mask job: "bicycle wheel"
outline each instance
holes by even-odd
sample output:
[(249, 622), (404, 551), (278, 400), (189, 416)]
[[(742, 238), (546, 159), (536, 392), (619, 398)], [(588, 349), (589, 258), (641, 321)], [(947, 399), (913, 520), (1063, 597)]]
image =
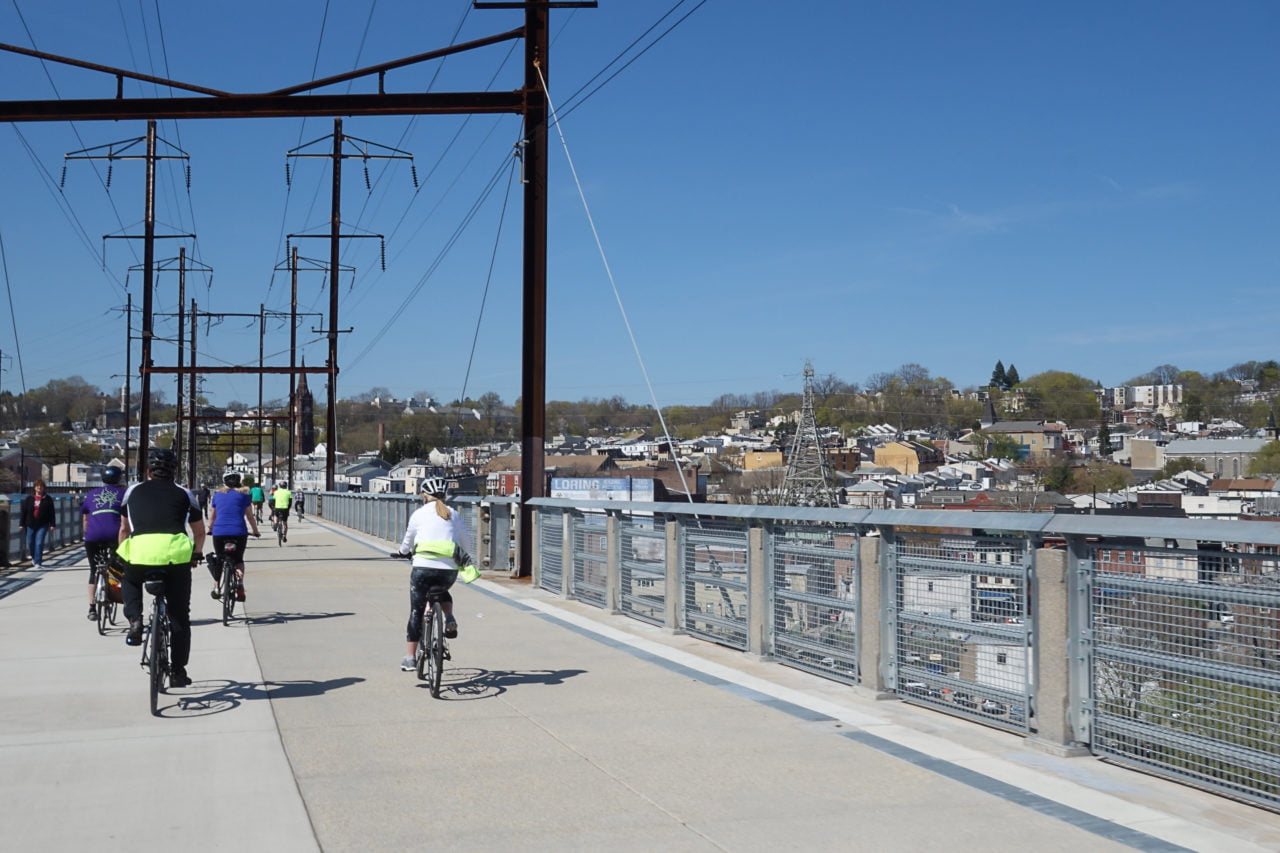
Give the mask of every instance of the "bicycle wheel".
[(94, 600), (97, 616), (97, 627), (99, 635), (105, 635), (107, 624), (113, 614), (113, 606), (109, 599), (108, 585), (105, 572), (99, 569), (96, 576)]
[(224, 564), (221, 583), (222, 621), (224, 626), (229, 624), (234, 610), (235, 598), (234, 569)]
[(159, 694), (163, 689), (163, 661), (164, 653), (162, 649), (164, 631), (159, 624), (158, 608), (153, 607), (151, 617), (151, 626), (148, 637), (149, 692), (151, 713), (158, 716), (158, 708)]
[(416, 675), (419, 680), (424, 680), (428, 677), (426, 672), (429, 644), (431, 621), (431, 611), (427, 611), (422, 630), (415, 652), (415, 659)]
[(439, 698), (443, 671), (445, 641), (444, 636), (444, 623), (443, 608), (438, 605), (433, 608), (430, 632), (430, 639), (427, 651), (427, 678), (430, 691), (433, 698)]

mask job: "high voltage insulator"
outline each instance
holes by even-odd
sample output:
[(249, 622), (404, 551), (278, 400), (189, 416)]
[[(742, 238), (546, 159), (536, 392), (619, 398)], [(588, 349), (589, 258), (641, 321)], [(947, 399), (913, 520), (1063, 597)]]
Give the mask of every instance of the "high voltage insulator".
[(109, 189), (111, 185), (113, 166), (114, 165), (109, 162), (106, 175), (105, 186)]
[(386, 272), (385, 242), (385, 239), (380, 238), (380, 259), (382, 271)]
[(190, 191), (191, 185), (191, 168), (188, 164), (185, 169), (185, 177), (186, 189)]
[(363, 165), (363, 169), (364, 181), (366, 185), (366, 189), (371, 192), (371, 185), (369, 171), (367, 161)]
[(418, 188), (419, 185), (418, 178), (416, 171), (416, 164), (411, 163), (411, 177), (414, 187)]
[(290, 167), (288, 162), (286, 160), (285, 165), (285, 172), (286, 184), (287, 188), (291, 188), (291, 182)]
[(67, 164), (64, 162), (61, 173), (60, 181), (59, 184), (60, 188), (65, 187), (65, 180), (67, 173)]

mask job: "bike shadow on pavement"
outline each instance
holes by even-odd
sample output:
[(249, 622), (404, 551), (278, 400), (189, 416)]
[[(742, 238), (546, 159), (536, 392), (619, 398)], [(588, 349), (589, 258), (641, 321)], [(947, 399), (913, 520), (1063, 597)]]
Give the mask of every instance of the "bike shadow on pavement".
[(287, 624), (293, 622), (353, 616), (354, 612), (345, 611), (333, 612), (312, 612), (308, 613), (296, 612), (277, 612), (255, 614), (248, 617), (248, 624), (252, 626), (261, 626)]
[(344, 677), (326, 680), (240, 682), (214, 679), (196, 681), (177, 692), (171, 690), (164, 695), (176, 700), (173, 704), (161, 709), (160, 716), (175, 718), (208, 715), (232, 710), (249, 701), (311, 697), (364, 682), (363, 677)]
[[(441, 687), (441, 697), (455, 700), (472, 700), (494, 698), (503, 694), (513, 687), (536, 685), (553, 686), (563, 684), (566, 679), (588, 672), (581, 669), (518, 671), (490, 670), (474, 668), (445, 669)], [(425, 681), (417, 685), (424, 688), (429, 686)], [(444, 691), (450, 692), (448, 698)]]

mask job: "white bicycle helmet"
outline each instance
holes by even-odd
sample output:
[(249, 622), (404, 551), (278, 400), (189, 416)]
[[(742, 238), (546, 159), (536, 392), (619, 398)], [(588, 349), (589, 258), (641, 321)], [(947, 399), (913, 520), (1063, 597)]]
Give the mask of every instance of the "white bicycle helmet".
[(443, 478), (437, 477), (428, 477), (423, 480), (421, 486), (421, 494), (444, 497), (446, 490), (446, 482)]

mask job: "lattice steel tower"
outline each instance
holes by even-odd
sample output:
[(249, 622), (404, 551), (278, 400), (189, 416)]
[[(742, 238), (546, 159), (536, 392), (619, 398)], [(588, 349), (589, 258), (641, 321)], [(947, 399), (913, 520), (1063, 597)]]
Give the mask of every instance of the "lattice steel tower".
[(787, 466), (783, 487), (782, 505), (791, 506), (837, 506), (838, 502), (831, 473), (825, 459), (817, 429), (815, 413), (813, 384), (814, 372), (810, 361), (806, 361), (804, 372), (804, 388), (802, 408)]

